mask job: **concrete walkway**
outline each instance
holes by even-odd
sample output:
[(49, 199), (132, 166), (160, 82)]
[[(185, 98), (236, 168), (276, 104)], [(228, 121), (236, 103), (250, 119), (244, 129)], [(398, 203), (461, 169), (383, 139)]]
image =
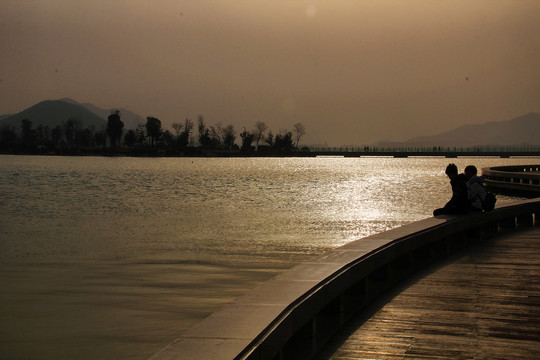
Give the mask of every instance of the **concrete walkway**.
[(416, 359), (420, 358), (457, 359), (540, 359), (540, 227), (500, 236), (466, 249), (406, 280), (362, 312), (361, 316), (354, 319), (318, 354), (317, 359)]

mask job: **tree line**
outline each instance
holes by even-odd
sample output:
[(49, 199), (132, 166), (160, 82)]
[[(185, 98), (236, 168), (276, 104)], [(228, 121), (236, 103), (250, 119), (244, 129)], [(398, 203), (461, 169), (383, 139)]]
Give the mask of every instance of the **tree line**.
[(84, 127), (80, 118), (70, 118), (53, 128), (41, 124), (34, 128), (31, 119), (22, 119), (20, 129), (5, 125), (0, 130), (0, 152), (5, 153), (56, 154), (108, 154), (106, 153), (133, 155), (186, 155), (190, 156), (205, 155), (285, 155), (298, 151), (301, 138), (307, 133), (302, 123), (295, 123), (292, 131), (281, 129), (274, 134), (264, 122), (256, 122), (252, 131), (245, 128), (239, 134), (233, 125), (207, 124), (203, 116), (199, 115), (196, 122), (189, 118), (172, 124), (173, 132), (163, 129), (161, 121), (155, 117), (146, 117), (146, 123), (139, 123), (135, 129), (124, 129), (120, 111), (112, 111), (108, 117), (106, 126), (97, 130), (94, 126)]

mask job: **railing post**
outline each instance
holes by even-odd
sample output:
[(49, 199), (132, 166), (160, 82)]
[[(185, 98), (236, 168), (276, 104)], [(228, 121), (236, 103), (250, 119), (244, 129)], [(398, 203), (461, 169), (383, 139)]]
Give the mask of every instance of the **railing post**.
[(515, 217), (511, 217), (509, 218), (508, 218), (500, 220), (499, 225), (501, 229), (515, 229), (516, 227), (516, 219)]
[(533, 226), (534, 224), (534, 217), (532, 213), (528, 214), (526, 214), (517, 216), (517, 225), (520, 226)]
[(371, 301), (377, 297), (387, 288), (388, 284), (389, 277), (388, 270), (388, 265), (384, 265), (376, 270), (372, 272), (367, 276), (366, 283), (366, 297), (367, 301)]
[(483, 233), (486, 234), (487, 237), (489, 237), (498, 233), (499, 231), (499, 224), (496, 222), (492, 222), (484, 225), (482, 229)]
[(358, 308), (362, 308), (367, 302), (366, 295), (367, 287), (365, 278), (364, 277), (344, 292), (342, 299), (343, 315), (347, 318), (350, 314), (354, 314)]

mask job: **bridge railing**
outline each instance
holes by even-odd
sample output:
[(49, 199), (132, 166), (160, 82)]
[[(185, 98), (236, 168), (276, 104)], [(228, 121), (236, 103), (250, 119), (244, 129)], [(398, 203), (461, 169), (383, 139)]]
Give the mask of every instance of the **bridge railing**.
[(368, 154), (373, 153), (392, 153), (401, 152), (436, 153), (447, 153), (451, 152), (458, 153), (513, 153), (517, 152), (524, 153), (536, 153), (540, 152), (540, 146), (487, 146), (465, 147), (451, 147), (429, 146), (394, 147), (362, 146), (323, 147), (322, 147), (311, 146), (303, 148), (308, 148), (310, 152), (333, 153), (364, 153)]
[(209, 317), (152, 357), (151, 360), (176, 359), (307, 359), (312, 357), (337, 330), (352, 316), (356, 314), (387, 289), (415, 271), (471, 244), (505, 231), (514, 231), (523, 227), (538, 225), (540, 212), (540, 199), (514, 202), (497, 208), (493, 211), (456, 217), (447, 216), (433, 217), (352, 242), (297, 266), (264, 283)]

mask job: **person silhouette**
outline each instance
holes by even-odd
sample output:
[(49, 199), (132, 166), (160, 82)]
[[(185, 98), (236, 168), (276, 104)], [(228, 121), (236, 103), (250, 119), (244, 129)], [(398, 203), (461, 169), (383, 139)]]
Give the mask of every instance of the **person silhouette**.
[(465, 176), (467, 179), (466, 184), (468, 191), (468, 198), (470, 206), (470, 211), (483, 211), (483, 204), (486, 197), (487, 192), (483, 184), (483, 177), (477, 175), (477, 168), (472, 165), (468, 165), (464, 171)]
[(455, 164), (451, 163), (446, 168), (445, 172), (450, 180), (452, 195), (451, 199), (447, 202), (443, 208), (440, 208), (433, 211), (434, 216), (446, 214), (465, 214), (468, 212), (469, 206), (468, 192), (466, 184), (467, 177), (463, 174), (458, 174), (458, 170)]

